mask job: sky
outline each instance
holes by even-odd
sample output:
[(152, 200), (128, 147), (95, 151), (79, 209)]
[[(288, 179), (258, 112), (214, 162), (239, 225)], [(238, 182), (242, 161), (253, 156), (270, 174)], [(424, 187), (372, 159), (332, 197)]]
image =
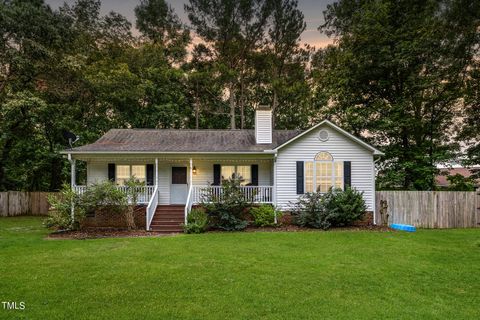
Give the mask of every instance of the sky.
[[(328, 44), (332, 43), (332, 40), (320, 33), (317, 29), (319, 25), (323, 22), (323, 12), (326, 8), (327, 4), (333, 2), (333, 0), (299, 0), (299, 9), (303, 12), (307, 26), (301, 38), (301, 42), (309, 44), (318, 48), (326, 46)], [(111, 11), (117, 12), (125, 16), (132, 24), (134, 27), (135, 23), (134, 8), (139, 4), (140, 0), (102, 0), (102, 6), (101, 11), (103, 15)], [(184, 4), (189, 0), (166, 0), (174, 9), (177, 14), (184, 22), (188, 24), (188, 18), (184, 11)], [(56, 9), (64, 3), (73, 4), (75, 0), (45, 0), (52, 8)]]

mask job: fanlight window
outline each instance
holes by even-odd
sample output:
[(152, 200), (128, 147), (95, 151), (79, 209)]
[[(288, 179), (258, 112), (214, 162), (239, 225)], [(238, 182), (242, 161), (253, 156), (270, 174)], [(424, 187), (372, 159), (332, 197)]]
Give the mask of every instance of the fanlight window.
[(333, 158), (330, 153), (326, 152), (320, 152), (315, 156), (315, 160), (318, 161), (333, 161)]
[(308, 192), (315, 192), (314, 191), (323, 193), (327, 192), (332, 187), (339, 188), (343, 188), (343, 161), (334, 161), (334, 159), (330, 153), (324, 151), (319, 153), (315, 156), (314, 161), (305, 161), (305, 191)]

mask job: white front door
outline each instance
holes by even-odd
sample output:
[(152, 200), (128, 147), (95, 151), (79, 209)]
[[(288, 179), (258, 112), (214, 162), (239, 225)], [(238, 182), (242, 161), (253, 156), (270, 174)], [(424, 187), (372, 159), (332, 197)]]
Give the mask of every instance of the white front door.
[(187, 199), (188, 194), (187, 175), (187, 167), (172, 167), (171, 183), (170, 192), (170, 204), (185, 204)]

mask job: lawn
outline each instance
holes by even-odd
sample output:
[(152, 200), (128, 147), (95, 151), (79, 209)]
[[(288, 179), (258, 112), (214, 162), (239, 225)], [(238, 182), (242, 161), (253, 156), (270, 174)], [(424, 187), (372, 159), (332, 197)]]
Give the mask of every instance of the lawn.
[(25, 301), (26, 309), (22, 311), (4, 310), (0, 304), (0, 319), (270, 319), (413, 319), (475, 319), (480, 317), (480, 229), (456, 230), (421, 230), (415, 233), (358, 231), (251, 233), (218, 233), (161, 237), (82, 240), (46, 240), (47, 231), (42, 227), (40, 218), (23, 217), (19, 218), (0, 218), (0, 301)]

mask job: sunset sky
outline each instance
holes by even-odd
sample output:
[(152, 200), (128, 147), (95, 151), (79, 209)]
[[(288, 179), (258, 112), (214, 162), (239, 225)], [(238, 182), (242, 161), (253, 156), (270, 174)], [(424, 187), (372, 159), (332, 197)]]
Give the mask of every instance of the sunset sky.
[[(316, 47), (321, 47), (332, 42), (329, 38), (322, 34), (317, 30), (318, 26), (323, 22), (323, 10), (325, 10), (327, 4), (333, 2), (333, 0), (299, 0), (299, 8), (303, 12), (307, 23), (307, 27), (305, 31), (302, 35), (301, 43), (307, 43)], [(134, 7), (141, 1), (137, 0), (102, 0), (102, 13), (104, 14), (110, 11), (114, 11), (126, 16), (133, 26), (135, 25)], [(188, 0), (166, 1), (171, 4), (175, 11), (184, 22), (188, 24), (188, 18), (184, 11), (184, 5)], [(76, 2), (72, 0), (68, 1), (60, 0), (46, 0), (46, 3), (50, 4), (55, 9), (65, 2), (71, 4)]]

